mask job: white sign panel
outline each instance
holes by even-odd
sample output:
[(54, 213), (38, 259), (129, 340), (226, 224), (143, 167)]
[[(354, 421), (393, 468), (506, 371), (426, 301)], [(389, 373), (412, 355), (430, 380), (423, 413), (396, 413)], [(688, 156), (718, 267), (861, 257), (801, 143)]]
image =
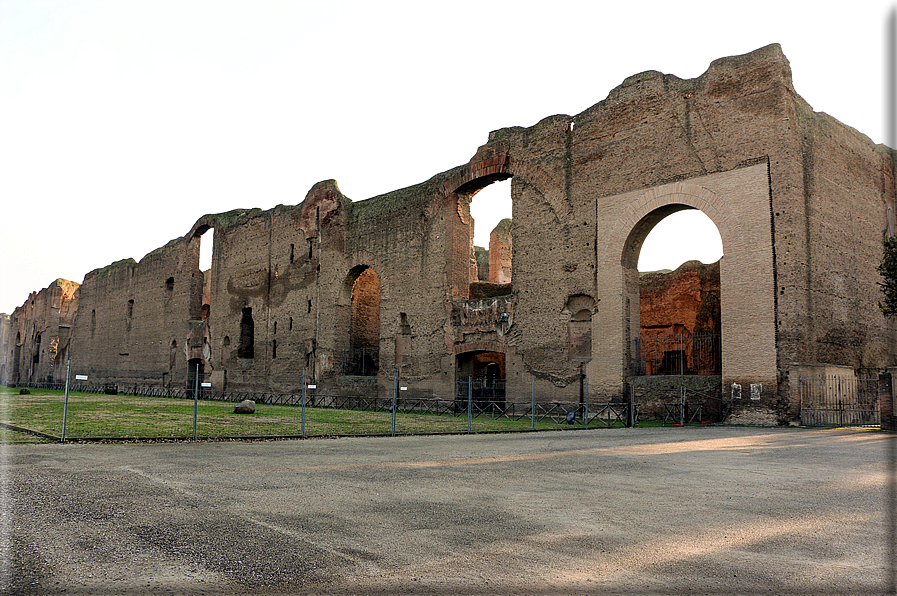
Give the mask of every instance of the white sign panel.
[(84, 381), (88, 380), (88, 376), (86, 375), (75, 375), (75, 380)]

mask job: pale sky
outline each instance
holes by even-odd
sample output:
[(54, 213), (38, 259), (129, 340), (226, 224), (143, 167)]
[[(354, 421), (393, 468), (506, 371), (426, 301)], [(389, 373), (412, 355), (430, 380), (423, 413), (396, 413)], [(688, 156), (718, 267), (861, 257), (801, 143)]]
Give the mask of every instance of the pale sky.
[[(574, 115), (602, 100), (628, 76), (651, 69), (689, 79), (701, 75), (715, 58), (749, 52), (773, 42), (780, 43), (792, 66), (795, 89), (808, 103), (882, 143), (884, 130), (883, 71), (884, 22), (891, 1), (836, 3), (836, 10), (808, 2), (756, 1), (745, 3), (697, 2), (502, 2), (454, 0), (450, 2), (249, 1), (0, 0), (0, 311), (9, 313), (58, 277), (80, 282), (89, 271), (128, 257), (136, 259), (186, 233), (201, 215), (235, 209), (300, 203), (315, 182), (333, 177), (348, 198), (360, 200), (424, 181), (434, 174), (467, 162), (493, 129), (532, 125), (553, 113)], [(686, 259), (716, 260), (720, 249), (696, 247), (680, 255), (687, 239), (714, 236), (680, 224), (653, 248), (646, 242), (640, 269), (674, 268)], [(508, 208), (492, 216), (477, 215), (478, 245), (498, 219), (510, 216)], [(491, 187), (475, 197), (473, 208), (498, 202), (487, 195)]]

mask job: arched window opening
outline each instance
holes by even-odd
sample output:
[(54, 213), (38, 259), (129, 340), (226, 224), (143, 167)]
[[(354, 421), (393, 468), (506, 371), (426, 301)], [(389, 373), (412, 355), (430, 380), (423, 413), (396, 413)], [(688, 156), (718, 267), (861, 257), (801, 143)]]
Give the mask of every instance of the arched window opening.
[[(721, 369), (720, 259), (723, 254), (720, 234), (711, 220), (699, 210), (674, 205), (647, 215), (646, 231), (641, 231), (643, 241), (638, 256), (638, 306), (630, 304), (630, 314), (635, 309), (640, 323), (632, 347), (632, 373), (638, 375), (719, 375)], [(651, 226), (651, 217), (658, 220)]]
[(252, 315), (252, 308), (245, 306), (242, 310), (242, 316), (240, 324), (240, 340), (237, 352), (237, 358), (250, 359), (254, 358), (254, 323)]
[(376, 376), (379, 368), (380, 326), (380, 281), (375, 271), (370, 267), (359, 267), (350, 272), (350, 280), (353, 275), (357, 275), (351, 287), (351, 314), (349, 334), (349, 350), (344, 354), (342, 370), (344, 375)]
[(511, 179), (493, 182), (469, 195), (469, 203), (458, 206), (469, 210), (471, 230), (470, 285), (469, 298), (480, 298), (510, 293), (512, 278), (513, 237)]

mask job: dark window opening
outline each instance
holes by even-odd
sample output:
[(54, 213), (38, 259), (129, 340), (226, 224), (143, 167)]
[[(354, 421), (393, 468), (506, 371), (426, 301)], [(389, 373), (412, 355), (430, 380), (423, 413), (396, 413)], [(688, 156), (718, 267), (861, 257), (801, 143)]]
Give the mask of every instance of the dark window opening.
[(277, 342), (276, 340), (272, 340), (272, 359), (276, 359), (277, 355)]
[(127, 308), (127, 318), (132, 318), (133, 314), (134, 300), (132, 299), (128, 301)]
[(294, 244), (290, 244), (290, 253), (289, 262), (292, 264), (294, 262), (295, 250), (295, 246)]
[(165, 285), (165, 289), (166, 291), (169, 295), (173, 293), (174, 285), (174, 277), (170, 277), (166, 280)]
[(242, 309), (242, 316), (240, 326), (240, 341), (237, 352), (238, 358), (242, 358), (249, 359), (254, 358), (254, 322), (252, 316), (252, 310), (249, 306)]

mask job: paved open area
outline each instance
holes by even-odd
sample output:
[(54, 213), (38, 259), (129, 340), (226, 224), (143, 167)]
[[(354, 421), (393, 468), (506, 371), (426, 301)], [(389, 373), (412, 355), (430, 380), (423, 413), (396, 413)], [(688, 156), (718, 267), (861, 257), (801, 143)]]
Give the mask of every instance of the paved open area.
[(704, 427), (600, 430), (522, 434), (217, 443), (129, 444), (30, 444), (3, 447), (2, 591), (13, 594), (683, 594), (887, 594), (889, 573), (887, 484), (891, 435), (871, 431)]

